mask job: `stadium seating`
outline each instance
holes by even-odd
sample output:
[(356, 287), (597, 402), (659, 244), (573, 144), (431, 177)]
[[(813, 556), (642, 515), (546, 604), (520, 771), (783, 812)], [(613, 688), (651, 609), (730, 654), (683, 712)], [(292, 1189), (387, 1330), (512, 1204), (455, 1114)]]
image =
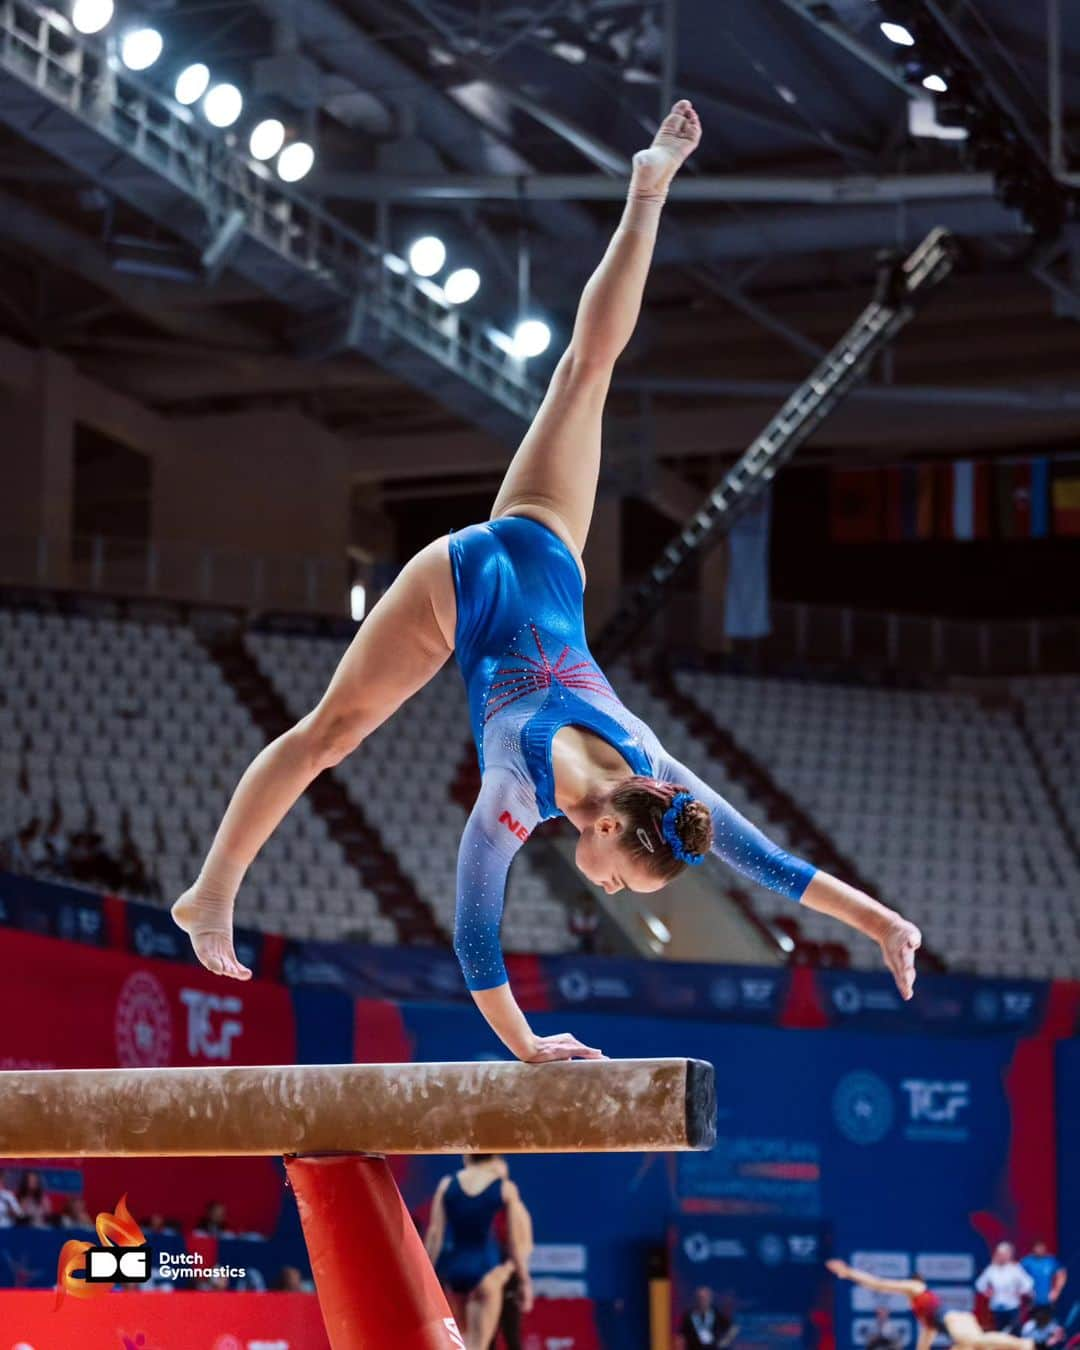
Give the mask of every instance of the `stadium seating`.
[[(684, 672), (675, 677), (679, 687), (724, 726), (808, 812), (875, 885), (879, 895), (921, 925), (928, 943), (944, 955), (951, 967), (983, 973), (1075, 978), (1080, 919), (1080, 860), (1076, 848), (1080, 746), (1080, 681), (1030, 680), (1012, 686), (1025, 714), (1008, 698), (980, 698), (977, 692), (922, 692), (857, 688), (845, 685)], [(859, 940), (852, 949), (856, 964), (865, 964), (874, 952)], [(806, 914), (802, 921), (812, 937), (822, 921)]]
[[(676, 689), (734, 740), (884, 900), (922, 925), (928, 943), (958, 969), (1043, 977), (1075, 976), (1080, 913), (1080, 679), (1051, 677), (925, 693), (683, 670), (674, 675)], [(0, 835), (8, 837), (31, 816), (46, 821), (58, 804), (66, 833), (91, 825), (113, 850), (129, 835), (167, 903), (194, 878), (232, 786), (267, 736), (211, 654), (186, 626), (0, 609)], [(452, 928), (457, 844), (467, 815), (467, 709), (459, 675), (450, 665), (332, 773), (354, 807), (366, 816), (447, 939)], [(329, 940), (349, 934), (394, 943), (401, 932), (376, 884), (351, 859), (311, 794), (297, 804), (250, 871), (237, 904), (240, 922), (291, 936)], [(615, 688), (671, 749), (784, 846), (800, 852), (806, 837), (771, 798), (755, 795), (659, 692), (624, 668), (615, 670)], [(289, 717), (299, 717), (318, 700), (341, 654), (341, 639), (249, 632), (243, 639), (248, 656)], [(503, 939), (508, 950), (554, 953), (572, 947), (564, 906), (526, 850), (513, 865)], [(793, 931), (819, 954), (847, 936), (837, 925), (730, 874), (717, 871), (718, 884), (739, 889), (763, 920)], [(854, 965), (877, 964), (873, 944), (846, 942)]]
[[(208, 654), (187, 627), (0, 610), (0, 756), (0, 830), (6, 837), (33, 815), (46, 821), (59, 803), (66, 833), (91, 825), (114, 851), (120, 844), (124, 820), (149, 872), (157, 878), (165, 902), (177, 896), (195, 877), (232, 787), (265, 739)], [(395, 942), (396, 926), (379, 913), (376, 897), (365, 891), (309, 800), (301, 799), (250, 871), (236, 905), (239, 922), (296, 937), (332, 938), (346, 929), (362, 931), (371, 941)]]

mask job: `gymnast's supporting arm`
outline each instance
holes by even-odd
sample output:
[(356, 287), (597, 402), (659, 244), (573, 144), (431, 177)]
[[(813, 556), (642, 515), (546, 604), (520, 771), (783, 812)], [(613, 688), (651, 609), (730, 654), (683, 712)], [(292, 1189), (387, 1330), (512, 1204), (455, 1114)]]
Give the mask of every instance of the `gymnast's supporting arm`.
[(513, 1182), (507, 1179), (503, 1184), (503, 1196), (507, 1211), (507, 1243), (509, 1255), (515, 1266), (520, 1283), (522, 1311), (528, 1313), (531, 1309), (533, 1301), (532, 1283), (530, 1271), (530, 1260), (534, 1243), (531, 1217), (521, 1197), (519, 1187)]
[(444, 1197), (450, 1178), (444, 1177), (440, 1181), (434, 1195), (426, 1233), (424, 1239), (425, 1248), (433, 1266), (438, 1262), (445, 1239), (445, 1214)]

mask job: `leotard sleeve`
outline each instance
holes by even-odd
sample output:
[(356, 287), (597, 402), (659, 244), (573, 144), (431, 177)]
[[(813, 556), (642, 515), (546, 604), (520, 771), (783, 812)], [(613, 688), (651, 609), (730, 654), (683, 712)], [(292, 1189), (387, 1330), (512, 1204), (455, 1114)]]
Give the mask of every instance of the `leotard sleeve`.
[(485, 773), (481, 789), (463, 833), (458, 856), (454, 946), (469, 990), (482, 990), (498, 986), (508, 981), (499, 938), (508, 871), (516, 854), (540, 820), (533, 789), (509, 770), (489, 768)]
[(713, 825), (712, 853), (750, 879), (795, 901), (799, 901), (817, 870), (813, 865), (788, 853), (770, 840), (755, 826), (737, 811), (719, 794), (679, 762), (662, 750), (656, 758), (656, 775), (659, 779), (684, 785), (695, 798), (704, 802), (709, 808)]

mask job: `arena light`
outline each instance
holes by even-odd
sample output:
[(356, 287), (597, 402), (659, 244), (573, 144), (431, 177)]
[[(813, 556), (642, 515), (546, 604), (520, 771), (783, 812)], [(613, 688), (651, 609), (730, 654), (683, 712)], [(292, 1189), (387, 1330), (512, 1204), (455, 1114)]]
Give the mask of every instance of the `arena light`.
[(223, 129), (233, 125), (239, 118), (243, 109), (243, 96), (236, 86), (228, 83), (224, 83), (211, 87), (203, 99), (202, 106), (203, 114), (212, 126)]
[(350, 609), (352, 620), (359, 623), (364, 617), (366, 610), (366, 588), (361, 584), (355, 584), (351, 587), (350, 596)]
[(296, 141), (285, 147), (277, 157), (277, 172), (282, 181), (289, 183), (295, 183), (307, 176), (314, 164), (315, 152), (311, 145), (302, 141)]
[(249, 147), (252, 157), (260, 161), (268, 161), (274, 158), (281, 150), (284, 143), (286, 132), (285, 126), (281, 121), (271, 118), (259, 122), (251, 132)]
[(444, 292), (447, 302), (453, 305), (465, 304), (475, 296), (480, 288), (481, 280), (479, 273), (473, 268), (460, 268), (451, 273), (444, 284)]
[(161, 33), (152, 28), (142, 28), (126, 32), (121, 40), (120, 49), (121, 58), (125, 66), (134, 71), (142, 71), (152, 67), (162, 54), (164, 44)]
[(922, 84), (925, 89), (934, 93), (943, 94), (948, 91), (948, 84), (939, 74), (929, 74), (922, 80)]
[(435, 236), (425, 236), (416, 240), (409, 248), (408, 259), (411, 267), (420, 277), (431, 277), (438, 273), (444, 266), (447, 254), (444, 242)]
[(114, 0), (75, 0), (72, 10), (72, 24), (78, 32), (89, 35), (98, 33), (108, 25), (114, 14)]
[(206, 93), (210, 80), (210, 70), (204, 63), (195, 63), (182, 70), (175, 83), (174, 94), (177, 102), (185, 106), (193, 105)]
[(513, 353), (520, 358), (527, 359), (541, 355), (550, 345), (552, 334), (548, 324), (538, 319), (525, 319), (518, 324), (513, 335)]
[(880, 30), (889, 41), (899, 46), (915, 46), (915, 40), (909, 30), (902, 25), (891, 22), (885, 21), (880, 23)]

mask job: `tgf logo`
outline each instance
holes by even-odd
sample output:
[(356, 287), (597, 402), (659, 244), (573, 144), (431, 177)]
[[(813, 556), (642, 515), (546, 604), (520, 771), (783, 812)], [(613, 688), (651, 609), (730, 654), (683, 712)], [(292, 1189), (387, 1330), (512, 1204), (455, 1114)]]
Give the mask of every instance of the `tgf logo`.
[(970, 1106), (970, 1084), (964, 1080), (949, 1081), (905, 1079), (901, 1086), (908, 1094), (911, 1121), (928, 1121), (934, 1123), (952, 1123), (956, 1121), (959, 1112)]
[[(180, 999), (187, 1009), (187, 1047), (189, 1055), (221, 1060), (230, 1060), (233, 1040), (243, 1032), (243, 1023), (232, 1014), (241, 1014), (243, 1006), (241, 999), (232, 995), (221, 995), (193, 989), (181, 989)], [(214, 1015), (222, 1015), (223, 1019), (215, 1030), (213, 1019)]]

